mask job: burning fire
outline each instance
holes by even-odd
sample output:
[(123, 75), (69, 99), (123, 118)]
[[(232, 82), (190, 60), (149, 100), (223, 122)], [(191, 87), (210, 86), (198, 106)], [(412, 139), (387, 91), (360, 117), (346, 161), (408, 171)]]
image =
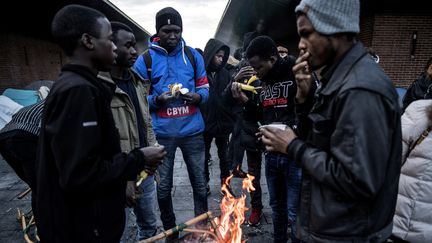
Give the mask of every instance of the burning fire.
[[(214, 219), (217, 226), (217, 232), (214, 232), (218, 235), (219, 241), (226, 243), (242, 243), (242, 230), (241, 226), (245, 220), (245, 212), (249, 209), (245, 207), (245, 202), (246, 196), (244, 192), (239, 198), (235, 198), (228, 189), (228, 187), (233, 176), (232, 175), (226, 179), (226, 180), (223, 184), (221, 189), (225, 196), (224, 196), (220, 205), (221, 213), (220, 217)], [(247, 178), (244, 179), (242, 185), (242, 189), (248, 192), (254, 191), (255, 189), (252, 184), (255, 177), (251, 175), (247, 174)]]

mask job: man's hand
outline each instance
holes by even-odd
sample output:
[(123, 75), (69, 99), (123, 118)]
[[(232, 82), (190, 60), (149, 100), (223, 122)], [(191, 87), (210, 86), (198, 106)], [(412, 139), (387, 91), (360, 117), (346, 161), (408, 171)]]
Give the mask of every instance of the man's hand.
[(297, 137), (291, 128), (287, 127), (284, 131), (278, 128), (270, 127), (261, 127), (259, 129), (261, 137), (262, 138), (260, 138), (265, 146), (266, 150), (270, 152), (274, 152), (287, 153), (287, 148), (292, 141), (293, 140)]
[(135, 182), (133, 181), (129, 181), (127, 182), (126, 193), (126, 203), (127, 207), (134, 207), (136, 204), (137, 195), (136, 190)]
[(150, 175), (154, 174), (158, 166), (158, 165), (162, 163), (163, 159), (167, 152), (165, 151), (164, 146), (160, 145), (158, 146), (152, 146), (140, 148), (140, 149), (144, 156), (145, 160), (144, 159), (145, 165), (144, 170)]
[(311, 55), (308, 52), (304, 53), (303, 49), (302, 51), (301, 49), (299, 58), (296, 60), (296, 64), (293, 68), (293, 70), (297, 84), (297, 89), (296, 98), (298, 103), (304, 103), (308, 95), (313, 84), (312, 75), (307, 62), (307, 58)]
[(187, 104), (193, 105), (197, 105), (199, 104), (201, 100), (201, 96), (197, 93), (189, 92), (183, 95), (180, 95), (181, 99), (183, 99), (186, 103)]
[(172, 93), (169, 91), (167, 91), (163, 93), (156, 98), (156, 103), (159, 105), (164, 105), (168, 103), (174, 99), (176, 98), (170, 94)]
[(234, 81), (243, 83), (243, 80), (248, 79), (254, 75), (257, 74), (251, 66), (245, 66), (243, 67), (242, 67), (234, 78)]
[(233, 82), (231, 88), (231, 90), (233, 98), (240, 102), (242, 104), (246, 103), (249, 99), (243, 91), (242, 91), (240, 83), (236, 82)]

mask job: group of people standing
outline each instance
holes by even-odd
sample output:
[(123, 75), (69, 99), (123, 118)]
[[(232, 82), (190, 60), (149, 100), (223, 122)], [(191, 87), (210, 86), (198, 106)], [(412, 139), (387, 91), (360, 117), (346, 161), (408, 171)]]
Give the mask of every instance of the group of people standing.
[[(426, 147), (431, 144), (432, 105), (430, 100), (410, 101), (418, 98), (420, 91), (412, 89), (406, 99), (407, 108), (402, 119), (397, 94), (389, 78), (355, 37), (359, 32), (360, 4), (358, 0), (331, 1), (321, 0), (302, 0), (296, 8), (300, 55), (297, 59), (287, 55), (287, 49), (278, 46), (270, 37), (259, 34), (245, 41), (241, 60), (236, 66), (226, 69), (230, 48), (219, 40), (210, 38), (202, 54), (187, 45), (182, 36), (183, 24), (181, 15), (170, 6), (156, 13), (156, 34), (150, 38), (149, 49), (138, 56), (133, 30), (123, 23), (111, 22), (99, 11), (79, 5), (66, 5), (55, 15), (51, 28), (53, 37), (69, 57), (47, 99), (37, 106), (42, 121), (33, 136), (39, 136), (34, 173), (28, 180), (33, 192), (33, 208), (41, 242), (119, 242), (124, 234), (126, 205), (133, 209), (137, 217), (138, 241), (156, 235), (155, 201), (157, 197), (164, 230), (177, 226), (172, 197), (174, 161), (177, 148), (181, 149), (193, 191), (194, 211), (196, 216), (208, 211), (208, 195), (210, 147), (214, 138), (218, 151), (221, 185), (232, 174), (239, 177), (246, 176), (240, 168), (245, 150), (249, 173), (255, 177), (248, 223), (254, 226), (259, 224), (263, 209), (260, 183), (262, 153), (265, 160), (265, 172), (272, 211), (274, 242), (331, 242), (383, 242), (392, 237), (394, 241), (420, 242), (431, 238), (431, 220), (418, 214), (422, 208), (410, 193), (426, 191), (431, 154)], [(406, 210), (413, 210), (427, 231), (406, 228)], [(432, 68), (429, 62), (423, 80), (417, 83), (422, 87), (432, 78)], [(422, 173), (418, 183), (410, 183), (411, 171)], [(422, 97), (427, 100), (432, 90), (429, 85)], [(178, 239), (177, 233), (166, 238), (169, 243)], [(423, 202), (431, 203), (430, 194), (425, 193)], [(173, 85), (181, 85), (182, 92), (172, 91)], [(251, 89), (243, 88), (252, 77)], [(206, 222), (199, 222), (196, 227), (206, 228)], [(286, 234), (291, 226), (291, 236)], [(425, 153), (428, 159), (420, 156)]]

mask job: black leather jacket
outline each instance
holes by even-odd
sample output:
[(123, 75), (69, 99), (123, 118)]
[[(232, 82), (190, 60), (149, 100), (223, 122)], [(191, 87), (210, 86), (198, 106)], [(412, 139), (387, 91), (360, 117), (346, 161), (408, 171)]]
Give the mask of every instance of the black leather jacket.
[(409, 104), (419, 99), (431, 98), (432, 94), (432, 79), (430, 79), (423, 73), (418, 79), (413, 82), (407, 90), (407, 91), (403, 99), (403, 112), (407, 108)]
[(368, 57), (362, 44), (358, 43), (349, 51), (341, 62), (337, 65), (321, 90), (316, 93), (314, 102), (309, 103), (312, 108), (307, 110), (308, 103), (296, 107), (300, 121), (301, 139), (295, 139), (288, 148), (288, 156), (300, 163), (303, 169), (303, 175), (300, 206), (297, 219), (298, 235), (304, 242), (381, 242), (390, 236), (397, 195), (401, 156), (401, 134), (400, 111), (397, 94), (391, 81), (381, 68)]

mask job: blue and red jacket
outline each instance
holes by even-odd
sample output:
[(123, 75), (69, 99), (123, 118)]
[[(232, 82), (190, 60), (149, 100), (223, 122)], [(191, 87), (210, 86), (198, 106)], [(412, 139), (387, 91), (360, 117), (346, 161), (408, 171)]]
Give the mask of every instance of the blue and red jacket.
[[(179, 43), (173, 51), (169, 53), (163, 47), (159, 46), (158, 38), (152, 38), (153, 40), (150, 44), (150, 55), (152, 60), (151, 83), (150, 93), (148, 97), (149, 106), (152, 118), (154, 131), (157, 137), (182, 137), (194, 135), (203, 132), (205, 127), (203, 119), (198, 105), (191, 105), (185, 104), (183, 100), (179, 99), (164, 105), (160, 105), (155, 102), (156, 97), (169, 90), (169, 84), (181, 83), (183, 88), (188, 88), (190, 92), (198, 93), (201, 97), (201, 103), (207, 102), (208, 98), (208, 89), (209, 87), (204, 64), (203, 57), (193, 48), (187, 47), (183, 39)], [(145, 62), (143, 55), (140, 55), (132, 68), (144, 79), (149, 79)], [(195, 59), (196, 71), (185, 53), (184, 48), (190, 48)]]

